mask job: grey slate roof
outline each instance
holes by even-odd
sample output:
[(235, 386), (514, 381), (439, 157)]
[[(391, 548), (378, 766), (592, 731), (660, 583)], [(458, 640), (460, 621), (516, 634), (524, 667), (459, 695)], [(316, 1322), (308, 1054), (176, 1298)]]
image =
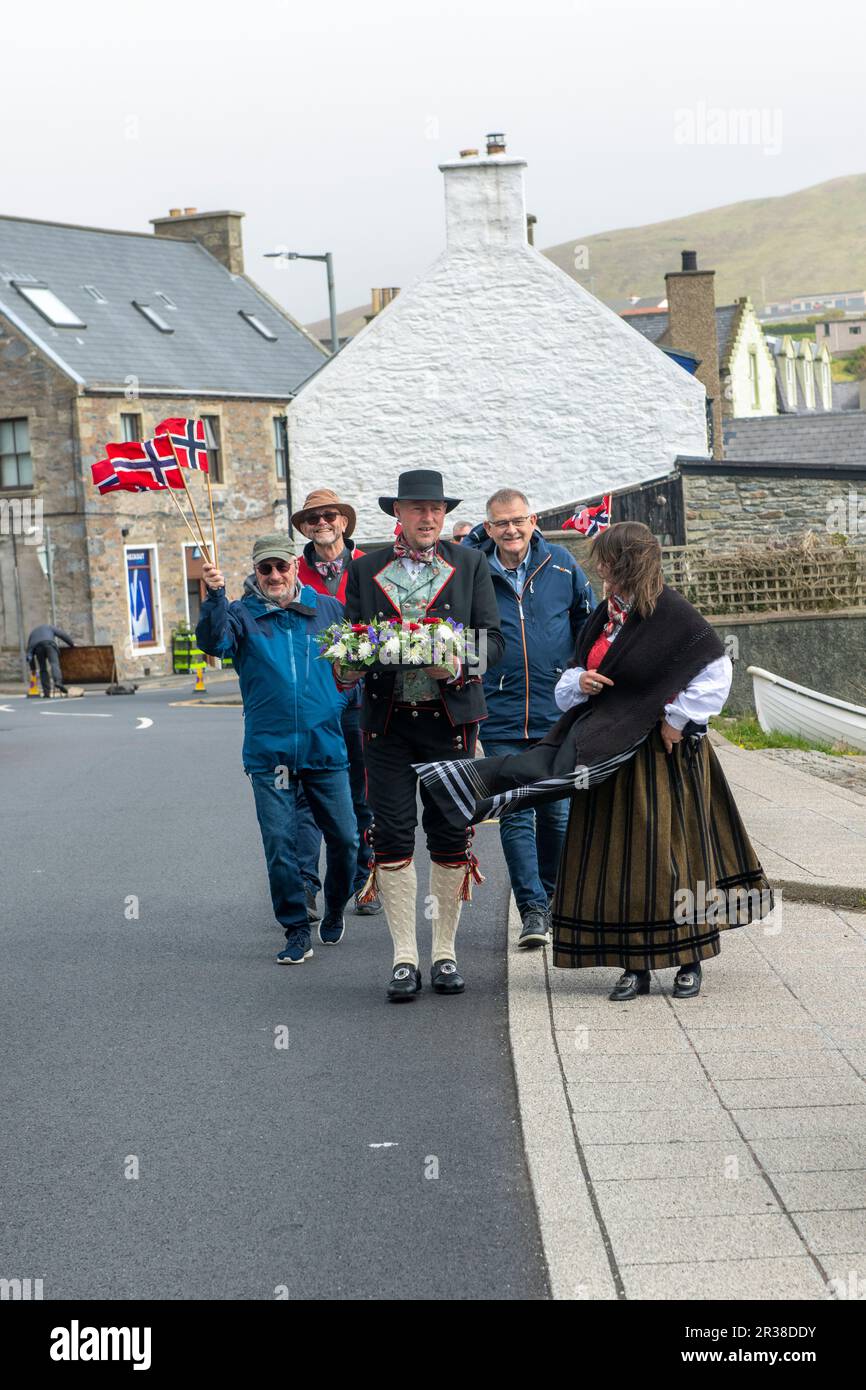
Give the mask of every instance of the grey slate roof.
[(805, 415), (787, 415), (725, 419), (723, 424), (725, 459), (737, 461), (797, 463), (815, 465), (866, 464), (866, 412), (836, 411)]
[[(643, 336), (657, 344), (668, 329), (669, 321), (668, 311), (660, 311), (656, 313), (644, 313), (633, 316), (626, 314), (624, 319)], [(721, 363), (725, 355), (733, 326), (740, 306), (735, 304), (716, 307), (715, 311), (717, 332), (719, 359)]]
[[(100, 230), (0, 216), (0, 314), (10, 319), (34, 342), (45, 347), (72, 377), (90, 388), (123, 386), (127, 377), (137, 378), (141, 388), (184, 393), (237, 394), (285, 399), (327, 359), (298, 325), (245, 277), (232, 274), (196, 241), (180, 241), (153, 235)], [(87, 325), (84, 329), (54, 327), (13, 287), (15, 279), (42, 281)], [(162, 334), (132, 305), (133, 300), (150, 304), (176, 331)], [(255, 314), (278, 339), (269, 342), (238, 315), (241, 309)], [(108, 302), (97, 303), (83, 286), (95, 285)], [(162, 290), (178, 308), (170, 309), (155, 294)]]
[(833, 409), (842, 411), (853, 410), (859, 410), (860, 383), (856, 381), (849, 382), (832, 382), (832, 393)]

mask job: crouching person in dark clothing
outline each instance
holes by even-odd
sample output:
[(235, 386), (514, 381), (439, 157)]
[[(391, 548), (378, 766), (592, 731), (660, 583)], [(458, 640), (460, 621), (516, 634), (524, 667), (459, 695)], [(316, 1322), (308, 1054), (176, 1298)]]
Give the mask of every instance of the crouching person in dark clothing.
[(317, 931), (322, 944), (338, 944), (344, 933), (343, 911), (351, 894), (357, 859), (358, 841), (341, 720), (347, 696), (336, 689), (329, 663), (320, 658), (316, 634), (344, 617), (339, 601), (297, 584), (298, 563), (293, 540), (278, 533), (257, 539), (253, 551), (254, 573), (247, 578), (243, 599), (228, 603), (223, 574), (213, 565), (203, 564), (203, 577), (208, 589), (195, 634), (201, 650), (218, 657), (231, 656), (238, 674), (244, 707), (243, 763), (253, 788), (275, 915), (286, 934), (286, 945), (276, 958), (281, 963), (301, 963), (312, 954), (303, 878), (298, 858), (298, 794), (301, 787), (326, 842), (325, 910)]

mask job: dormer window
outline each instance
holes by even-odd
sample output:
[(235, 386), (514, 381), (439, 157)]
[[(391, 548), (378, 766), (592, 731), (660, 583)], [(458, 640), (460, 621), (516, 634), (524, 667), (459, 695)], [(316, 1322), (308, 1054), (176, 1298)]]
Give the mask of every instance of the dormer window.
[(273, 342), (278, 341), (277, 336), (254, 314), (248, 311), (240, 310), (239, 315), (264, 338), (268, 341)]
[(148, 304), (137, 301), (132, 301), (134, 307), (155, 327), (161, 332), (167, 334), (172, 334), (174, 330), (161, 316), (157, 311)]
[(832, 406), (832, 381), (830, 364), (824, 360), (821, 364), (821, 372), (822, 394), (824, 409), (829, 410)]
[(752, 347), (749, 351), (749, 376), (751, 392), (751, 404), (753, 409), (760, 409), (760, 387), (758, 367), (757, 349)]
[(804, 362), (804, 390), (806, 408), (815, 409), (815, 383), (814, 364), (808, 357)]
[(85, 328), (87, 326), (74, 311), (68, 308), (50, 288), (38, 282), (13, 282), (16, 289), (37, 311), (45, 319), (55, 327)]
[(786, 358), (786, 392), (788, 404), (793, 410), (796, 406), (797, 393), (796, 392), (796, 371), (793, 356)]

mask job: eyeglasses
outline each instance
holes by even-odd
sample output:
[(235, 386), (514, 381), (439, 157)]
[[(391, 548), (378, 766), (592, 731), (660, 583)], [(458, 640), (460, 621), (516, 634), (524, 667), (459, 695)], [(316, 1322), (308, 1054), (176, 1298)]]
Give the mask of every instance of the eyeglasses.
[(270, 575), (273, 569), (282, 574), (288, 573), (295, 561), (287, 562), (283, 560), (276, 560), (274, 561), (265, 561), (256, 564), (256, 570), (266, 577)]
[(320, 521), (324, 521), (332, 525), (341, 514), (338, 510), (328, 509), (318, 513), (309, 513), (306, 519), (308, 523), (313, 526), (317, 525)]
[(531, 516), (520, 516), (503, 520), (491, 521), (488, 523), (493, 530), (502, 531), (510, 527), (521, 527), (531, 520)]

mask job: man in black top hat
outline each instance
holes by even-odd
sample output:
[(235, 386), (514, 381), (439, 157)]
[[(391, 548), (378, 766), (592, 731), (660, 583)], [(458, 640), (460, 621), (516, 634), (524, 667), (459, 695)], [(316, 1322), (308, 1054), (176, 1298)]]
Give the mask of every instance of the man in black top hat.
[[(397, 495), (378, 498), (382, 510), (399, 521), (402, 531), (392, 544), (351, 562), (346, 593), (346, 618), (354, 623), (396, 618), (402, 625), (436, 617), (463, 625), (468, 632), (466, 658), (452, 667), (377, 662), (366, 674), (361, 717), (369, 798), (374, 813), (372, 873), (367, 892), (380, 892), (394, 943), (394, 966), (387, 997), (395, 1001), (413, 998), (421, 989), (416, 932), (417, 883), (414, 862), (417, 780), (413, 764), (432, 760), (474, 757), (478, 725), (487, 713), (481, 674), (500, 660), (505, 649), (489, 567), (481, 553), (440, 538), (446, 516), (460, 501), (445, 495), (440, 472), (423, 469), (401, 473)], [(431, 982), (436, 993), (457, 994), (466, 987), (456, 965), (455, 944), (461, 902), (471, 898), (471, 881), (482, 882), (471, 846), (473, 830), (450, 827), (421, 787), (422, 823), (431, 859), (432, 953)], [(361, 678), (352, 673), (337, 671), (341, 685)]]

